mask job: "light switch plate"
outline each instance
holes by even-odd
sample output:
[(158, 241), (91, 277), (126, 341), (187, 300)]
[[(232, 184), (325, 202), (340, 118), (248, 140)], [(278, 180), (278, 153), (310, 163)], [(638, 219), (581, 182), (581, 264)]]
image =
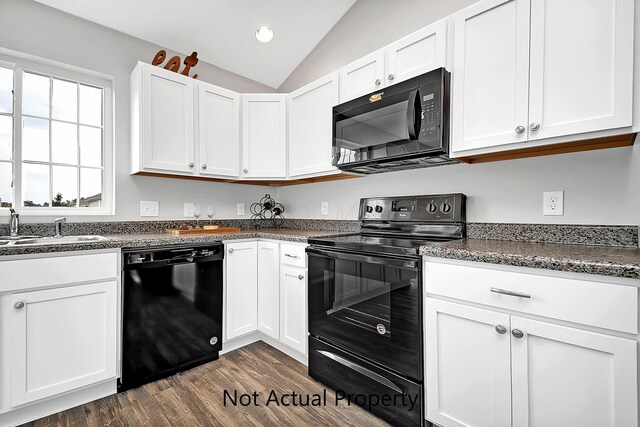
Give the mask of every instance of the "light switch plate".
[(192, 218), (194, 217), (193, 212), (194, 214), (194, 203), (184, 203), (184, 217), (187, 218)]
[(140, 217), (155, 217), (159, 216), (159, 201), (140, 201)]
[(237, 215), (240, 216), (244, 216), (245, 214), (245, 204), (243, 203), (237, 203)]
[(328, 215), (328, 202), (322, 202), (321, 207), (321, 214), (325, 216)]

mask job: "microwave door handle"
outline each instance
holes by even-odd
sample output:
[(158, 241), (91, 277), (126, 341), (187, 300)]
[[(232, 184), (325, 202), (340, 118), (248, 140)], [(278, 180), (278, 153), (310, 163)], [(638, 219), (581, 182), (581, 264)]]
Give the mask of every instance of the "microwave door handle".
[(411, 91), (409, 95), (407, 109), (406, 113), (407, 115), (407, 123), (409, 139), (412, 140), (417, 140), (418, 138), (420, 123), (417, 123), (418, 120), (421, 120), (420, 115), (416, 116), (416, 111), (415, 104), (419, 93), (419, 89), (414, 89), (416, 90)]

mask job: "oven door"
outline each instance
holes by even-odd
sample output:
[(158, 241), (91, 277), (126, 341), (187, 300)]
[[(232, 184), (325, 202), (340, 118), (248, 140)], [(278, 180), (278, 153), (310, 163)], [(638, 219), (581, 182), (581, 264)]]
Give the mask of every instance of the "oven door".
[(348, 253), (321, 248), (311, 247), (306, 250), (309, 258), (308, 283), (309, 331), (310, 335), (342, 348), (407, 377), (421, 381), (422, 373), (421, 271), (419, 260)]

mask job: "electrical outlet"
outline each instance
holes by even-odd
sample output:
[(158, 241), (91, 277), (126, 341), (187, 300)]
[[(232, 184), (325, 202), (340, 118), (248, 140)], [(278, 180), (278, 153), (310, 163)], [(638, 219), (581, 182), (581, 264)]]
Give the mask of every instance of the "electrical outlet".
[(244, 216), (245, 214), (245, 204), (243, 203), (237, 203), (237, 215), (240, 216)]
[(159, 201), (140, 201), (140, 217), (157, 217), (159, 214)]
[(564, 215), (564, 202), (563, 191), (552, 191), (548, 192), (543, 192), (543, 215), (548, 216), (560, 216)]
[(326, 216), (327, 214), (328, 216), (328, 202), (322, 202), (321, 207), (321, 214)]
[(194, 216), (194, 203), (184, 203), (184, 217), (187, 218), (193, 218)]

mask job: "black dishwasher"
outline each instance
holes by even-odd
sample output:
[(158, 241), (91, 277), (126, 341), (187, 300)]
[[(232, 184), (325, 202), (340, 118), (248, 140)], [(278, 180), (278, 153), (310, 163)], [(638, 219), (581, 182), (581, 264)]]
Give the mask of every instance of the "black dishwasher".
[(122, 374), (118, 386), (118, 391), (124, 391), (216, 359), (222, 347), (223, 247), (222, 243), (203, 246), (179, 246), (123, 249), (123, 293)]

